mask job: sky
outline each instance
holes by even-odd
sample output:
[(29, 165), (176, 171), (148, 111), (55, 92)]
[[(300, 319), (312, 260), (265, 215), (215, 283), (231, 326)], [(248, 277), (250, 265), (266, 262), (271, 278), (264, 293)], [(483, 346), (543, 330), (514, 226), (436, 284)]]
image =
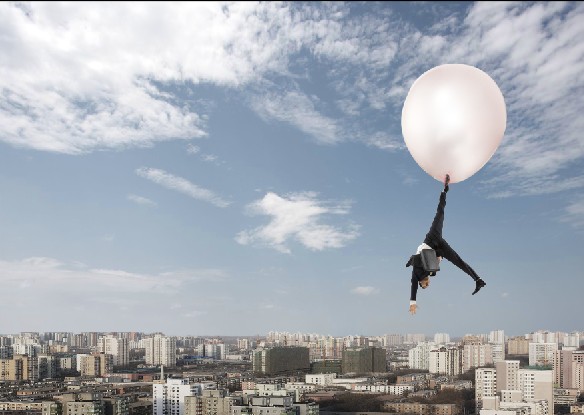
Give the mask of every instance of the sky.
[[(28, 331), (161, 331), (169, 335), (263, 335), (270, 331), (316, 333), (334, 336), (448, 332), (452, 337), (504, 329), (506, 336), (539, 331), (584, 331), (582, 252), (584, 228), (584, 2), (0, 2), (0, 334)], [(409, 315), (410, 269), (404, 266), (431, 226), (442, 184), (417, 165), (404, 142), (401, 123), (402, 107), (412, 84), (425, 72), (442, 64), (466, 64), (480, 69), (494, 80), (504, 97), (507, 115), (504, 137), (491, 159), (471, 177), (450, 186), (443, 236), (488, 285), (473, 297), (474, 280), (446, 261), (428, 289), (418, 291), (418, 314)]]

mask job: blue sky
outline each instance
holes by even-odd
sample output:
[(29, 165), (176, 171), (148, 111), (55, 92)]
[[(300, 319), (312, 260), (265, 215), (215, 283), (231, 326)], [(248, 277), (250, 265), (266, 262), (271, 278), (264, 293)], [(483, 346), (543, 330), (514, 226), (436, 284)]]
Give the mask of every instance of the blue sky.
[[(503, 330), (510, 336), (538, 330), (571, 331), (582, 328), (584, 278), (581, 263), (584, 228), (584, 2), (360, 2), (111, 3), (1, 2), (0, 15), (0, 334), (22, 331), (160, 331), (175, 335), (257, 335), (272, 331), (309, 332), (334, 335), (445, 332), (453, 336)], [(447, 262), (428, 290), (418, 293), (418, 315), (408, 314), (410, 273), (404, 264), (423, 239), (433, 217), (442, 185), (419, 168), (406, 148), (401, 131), (401, 110), (411, 84), (425, 71), (447, 62), (472, 65), (489, 74), (501, 89), (507, 106), (507, 126), (501, 145), (486, 165), (469, 179), (450, 186), (443, 236), (488, 284), (473, 297), (474, 281)]]

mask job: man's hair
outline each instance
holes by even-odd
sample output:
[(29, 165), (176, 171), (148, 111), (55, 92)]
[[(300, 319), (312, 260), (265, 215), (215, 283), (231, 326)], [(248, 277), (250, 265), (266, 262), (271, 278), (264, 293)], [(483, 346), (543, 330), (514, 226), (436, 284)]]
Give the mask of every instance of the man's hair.
[[(429, 276), (426, 276), (426, 277), (419, 281), (419, 286), (424, 289), (428, 286), (429, 282)], [(423, 283), (426, 282), (428, 283), (424, 286)]]

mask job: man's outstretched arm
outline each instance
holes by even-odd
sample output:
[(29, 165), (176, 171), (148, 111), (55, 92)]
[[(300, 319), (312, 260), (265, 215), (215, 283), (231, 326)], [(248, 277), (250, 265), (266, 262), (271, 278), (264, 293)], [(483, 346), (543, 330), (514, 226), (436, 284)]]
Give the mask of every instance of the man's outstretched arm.
[(418, 287), (418, 282), (413, 272), (412, 271), (411, 285), (411, 289), (410, 302), (409, 311), (412, 315), (416, 313), (417, 306), (416, 303), (416, 299)]

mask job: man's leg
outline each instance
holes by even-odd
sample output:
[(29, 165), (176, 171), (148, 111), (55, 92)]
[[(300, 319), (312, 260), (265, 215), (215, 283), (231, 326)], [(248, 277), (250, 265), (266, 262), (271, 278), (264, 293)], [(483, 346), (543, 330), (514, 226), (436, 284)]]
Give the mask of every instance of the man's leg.
[(473, 268), (464, 261), (450, 246), (445, 240), (442, 240), (440, 246), (440, 251), (445, 259), (446, 259), (473, 278), (476, 282), (480, 278)]
[(446, 202), (446, 194), (443, 190), (440, 195), (439, 203), (437, 209), (434, 219), (424, 241), (426, 243), (432, 246), (431, 241), (440, 241), (442, 238), (442, 234), (444, 218), (444, 213)]
[(476, 284), (474, 292), (471, 294), (475, 294), (483, 287), (487, 285), (478, 275), (471, 266), (466, 263), (462, 259), (450, 246), (445, 240), (442, 240), (440, 244), (440, 251), (442, 256), (473, 278)]

